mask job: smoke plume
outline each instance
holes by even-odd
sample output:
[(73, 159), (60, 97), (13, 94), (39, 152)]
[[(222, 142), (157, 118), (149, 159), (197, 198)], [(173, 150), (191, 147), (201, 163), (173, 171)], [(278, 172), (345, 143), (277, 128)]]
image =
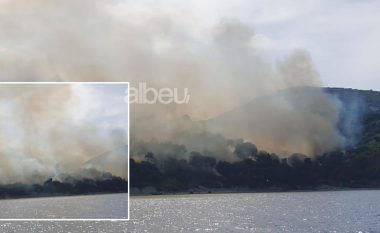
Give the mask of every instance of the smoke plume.
[[(188, 21), (197, 21), (195, 16), (187, 14), (180, 15), (172, 11), (155, 11), (149, 7), (137, 7), (130, 2), (110, 1), (92, 1), (78, 0), (56, 1), (39, 0), (35, 1), (1, 1), (0, 14), (0, 38), (1, 44), (0, 77), (3, 81), (130, 81), (132, 86), (145, 81), (150, 87), (189, 88), (191, 97), (189, 104), (162, 104), (148, 105), (136, 104), (131, 107), (131, 128), (132, 142), (156, 140), (161, 143), (168, 141), (185, 145), (188, 150), (206, 151), (221, 156), (233, 156), (234, 149), (227, 146), (220, 147), (221, 138), (241, 138), (255, 144), (260, 148), (286, 155), (298, 152), (310, 155), (322, 153), (342, 146), (344, 138), (336, 127), (339, 118), (340, 104), (336, 99), (317, 89), (310, 93), (306, 91), (294, 93), (292, 88), (286, 96), (269, 97), (280, 90), (303, 86), (319, 87), (321, 83), (310, 56), (306, 51), (298, 50), (275, 62), (268, 60), (259, 48), (258, 37), (252, 28), (243, 23), (233, 19), (222, 19), (215, 25), (193, 23), (190, 27)], [(239, 107), (250, 105), (250, 109), (242, 111), (250, 114), (242, 116), (237, 112), (214, 122), (219, 123), (208, 126), (207, 120), (216, 119), (223, 114)], [(249, 105), (251, 101), (260, 97), (260, 104)], [(191, 120), (183, 120), (185, 114), (190, 116)]]
[[(79, 93), (83, 96), (83, 92), (78, 92), (77, 86), (66, 84), (3, 84), (0, 88), (0, 140), (0, 183), (22, 182), (27, 183), (40, 183), (51, 177), (57, 178), (64, 174), (80, 176), (83, 171), (84, 164), (105, 152), (126, 143), (126, 136), (114, 133), (126, 129), (102, 127), (100, 120), (95, 123), (87, 119), (93, 118), (84, 115), (84, 120), (76, 106), (83, 104), (82, 100), (77, 97)], [(93, 169), (98, 168), (99, 171), (109, 172), (125, 178), (127, 174), (115, 173), (113, 169), (107, 169), (103, 163), (96, 166), (88, 166), (87, 169)], [(122, 156), (117, 156), (117, 164), (124, 164), (126, 169), (126, 160), (121, 160)], [(86, 111), (85, 114), (92, 114), (94, 111)]]

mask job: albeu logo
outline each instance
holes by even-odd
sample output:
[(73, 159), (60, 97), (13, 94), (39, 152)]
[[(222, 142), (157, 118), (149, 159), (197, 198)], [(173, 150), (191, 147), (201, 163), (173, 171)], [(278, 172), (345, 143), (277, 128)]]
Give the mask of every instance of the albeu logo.
[[(183, 90), (179, 90), (178, 88), (168, 88), (166, 87), (162, 88), (158, 88), (148, 87), (146, 83), (142, 82), (143, 83), (139, 83), (137, 87), (129, 87), (129, 103), (134, 104), (158, 104), (156, 103), (163, 104), (188, 104), (190, 100), (190, 96), (188, 88), (183, 88)], [(128, 96), (126, 96), (126, 101), (128, 101)]]

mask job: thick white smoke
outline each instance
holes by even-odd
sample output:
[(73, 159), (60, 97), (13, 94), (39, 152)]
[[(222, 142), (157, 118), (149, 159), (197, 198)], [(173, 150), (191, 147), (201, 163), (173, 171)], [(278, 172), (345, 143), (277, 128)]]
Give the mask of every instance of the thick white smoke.
[[(84, 95), (83, 91), (90, 89), (68, 84), (1, 84), (0, 91), (0, 183), (26, 182), (31, 183), (42, 182), (51, 177), (57, 177), (62, 174), (76, 175), (80, 173), (86, 162), (90, 161), (103, 153), (124, 145), (126, 141), (126, 128), (122, 128), (116, 124), (112, 127), (104, 127), (102, 121), (98, 120), (90, 121), (99, 117), (105, 117), (106, 115), (93, 116), (96, 111), (88, 110), (84, 112), (78, 111), (77, 105), (91, 104), (91, 102), (83, 103), (84, 99), (79, 98), (79, 95)], [(124, 164), (125, 176), (118, 170), (117, 175), (112, 167), (107, 168), (105, 163), (94, 164), (101, 171), (111, 172), (115, 175), (126, 177), (127, 167), (126, 159), (122, 160), (123, 156), (118, 156), (116, 164)], [(96, 100), (93, 95), (89, 95), (92, 101)], [(122, 115), (118, 118), (126, 118), (128, 114)], [(101, 111), (110, 111), (111, 107), (107, 109)], [(105, 98), (103, 95), (98, 98)]]
[[(188, 143), (187, 139), (194, 129), (198, 134), (207, 129), (202, 125), (195, 127), (182, 124), (181, 116), (188, 114), (194, 120), (207, 120), (248, 103), (254, 98), (271, 95), (279, 90), (300, 86), (321, 86), (318, 74), (308, 53), (302, 50), (296, 51), (292, 54), (273, 63), (265, 59), (258, 47), (258, 37), (250, 27), (234, 19), (218, 19), (219, 23), (211, 25), (197, 21), (197, 15), (186, 14), (180, 15), (172, 11), (154, 11), (153, 6), (137, 7), (132, 2), (71, 0), (63, 1), (3, 1), (0, 8), (0, 39), (1, 43), (0, 78), (4, 81), (90, 81), (130, 81), (132, 86), (136, 86), (140, 82), (146, 82), (153, 87), (162, 87), (189, 88), (191, 96), (190, 103), (181, 105), (133, 105), (131, 111), (131, 126), (132, 140), (149, 140), (154, 138), (160, 141), (179, 141), (184, 144)], [(336, 127), (340, 108), (336, 101), (319, 90), (310, 95), (306, 92), (296, 98), (278, 98), (265, 101), (261, 104), (266, 109), (251, 109), (252, 116), (245, 116), (243, 122), (236, 121), (234, 116), (230, 117), (229, 122), (241, 125), (223, 130), (224, 122), (212, 128), (217, 132), (225, 133), (227, 137), (241, 137), (254, 143), (261, 148), (285, 154), (296, 152), (312, 154), (319, 153), (341, 146), (342, 138)]]

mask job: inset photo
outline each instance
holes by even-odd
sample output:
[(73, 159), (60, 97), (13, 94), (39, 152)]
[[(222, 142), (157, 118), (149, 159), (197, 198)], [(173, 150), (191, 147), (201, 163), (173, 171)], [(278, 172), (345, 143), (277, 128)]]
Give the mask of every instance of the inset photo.
[(82, 82), (23, 83), (0, 83), (0, 219), (5, 220), (125, 220), (129, 218), (129, 192), (128, 188), (129, 166), (129, 119), (128, 82), (108, 83)]

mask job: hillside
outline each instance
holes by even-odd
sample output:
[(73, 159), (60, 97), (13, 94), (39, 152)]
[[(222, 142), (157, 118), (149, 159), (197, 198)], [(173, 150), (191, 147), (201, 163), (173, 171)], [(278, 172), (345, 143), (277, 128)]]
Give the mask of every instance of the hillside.
[[(176, 157), (172, 155), (156, 157), (154, 149), (148, 153), (143, 161), (137, 161), (131, 160), (131, 185), (134, 193), (141, 193), (141, 190), (148, 190), (153, 193), (181, 192), (236, 191), (263, 191), (302, 190), (306, 189), (310, 190), (356, 188), (380, 188), (380, 92), (337, 88), (326, 88), (322, 90), (329, 94), (340, 107), (340, 119), (337, 126), (348, 139), (352, 140), (344, 147), (313, 156), (298, 154), (292, 154), (285, 158), (281, 155), (264, 151), (261, 147), (248, 142), (238, 141), (230, 141), (237, 160), (233, 161), (223, 161), (219, 155), (210, 155), (203, 151), (189, 151), (189, 157)], [(226, 113), (208, 122), (210, 127), (223, 120), (223, 127), (236, 127), (244, 133), (248, 119), (258, 112), (250, 111), (259, 105), (265, 107), (261, 99), (257, 99), (243, 106)], [(298, 98), (297, 92), (306, 92), (311, 93), (318, 90), (314, 88), (302, 88), (292, 91), (291, 98)], [(278, 92), (276, 97), (288, 95), (288, 91)], [(186, 151), (186, 145), (181, 145)]]
[(325, 91), (330, 94), (335, 96), (343, 103), (344, 109), (351, 112), (352, 120), (347, 122), (348, 124), (352, 124), (353, 129), (354, 128), (353, 124), (357, 124), (358, 128), (358, 139), (354, 146), (356, 147), (363, 146), (371, 141), (376, 139), (379, 140), (380, 130), (380, 91), (364, 90), (349, 89), (339, 88), (325, 88)]
[(380, 91), (366, 90), (360, 90), (348, 88), (324, 88), (324, 92), (337, 96), (342, 102), (347, 104), (351, 102), (353, 98), (359, 98), (362, 100), (362, 104), (364, 104), (366, 109), (372, 114), (375, 113), (380, 113)]
[[(312, 142), (316, 133), (322, 136), (326, 136), (326, 128), (336, 128), (336, 125), (310, 125), (309, 115), (326, 114), (326, 110), (319, 101), (321, 95), (321, 89), (312, 87), (299, 87), (280, 91), (273, 95), (260, 97), (249, 102), (230, 111), (208, 120), (205, 124), (209, 131), (221, 134), (230, 138), (241, 138), (251, 141), (269, 151), (285, 154), (300, 152), (310, 155), (310, 151), (290, 151), (298, 144), (302, 143), (303, 138)], [(364, 143), (374, 138), (380, 130), (379, 126), (380, 110), (380, 92), (376, 91), (359, 90), (342, 88), (324, 88), (322, 91), (330, 96), (332, 104), (338, 106), (339, 113), (338, 128), (340, 134), (345, 137), (345, 147), (350, 147), (355, 146), (359, 143)], [(282, 150), (271, 149), (279, 146), (285, 139), (282, 134), (286, 134), (287, 143), (291, 146), (284, 145)], [(327, 144), (329, 140), (324, 140), (320, 138), (314, 144)], [(322, 153), (335, 149), (332, 145), (323, 150)], [(301, 127), (306, 129), (299, 135), (295, 135), (295, 132), (299, 132)], [(268, 141), (276, 145), (271, 145)], [(282, 139), (278, 140), (279, 135)], [(324, 118), (324, 122), (328, 121)]]

